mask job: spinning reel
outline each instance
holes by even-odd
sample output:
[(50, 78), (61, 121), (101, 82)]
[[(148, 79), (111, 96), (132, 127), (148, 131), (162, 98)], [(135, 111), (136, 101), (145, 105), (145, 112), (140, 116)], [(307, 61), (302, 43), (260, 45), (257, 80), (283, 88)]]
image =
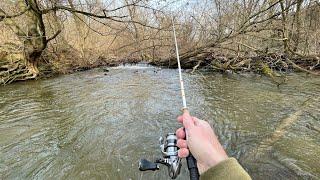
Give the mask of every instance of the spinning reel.
[(160, 147), (162, 154), (162, 158), (157, 159), (155, 162), (151, 162), (145, 159), (141, 159), (139, 163), (139, 170), (142, 171), (146, 171), (153, 170), (151, 171), (159, 170), (159, 164), (161, 164), (167, 166), (169, 175), (172, 179), (174, 179), (180, 174), (181, 164), (181, 160), (178, 156), (178, 152), (179, 148), (177, 146), (177, 138), (175, 134), (176, 133), (168, 133), (164, 140), (164, 138), (160, 137), (159, 142), (160, 140)]
[[(141, 159), (139, 163), (139, 170), (144, 171), (153, 170), (151, 171), (159, 170), (159, 164), (162, 164), (168, 167), (169, 176), (174, 179), (180, 174), (181, 164), (181, 160), (178, 156), (178, 152), (179, 148), (177, 146), (177, 138), (175, 133), (168, 133), (165, 139), (160, 138), (160, 148), (162, 153), (162, 157), (154, 162), (151, 162), (145, 159)], [(188, 111), (186, 101), (184, 88), (181, 70), (180, 60), (179, 55), (178, 46), (175, 29), (173, 16), (172, 18), (173, 31), (174, 37), (176, 50), (178, 67), (179, 72), (179, 76), (181, 91), (183, 106), (183, 110), (184, 112)], [(199, 173), (196, 160), (190, 152), (187, 158), (186, 157), (190, 178), (190, 180), (199, 180)]]

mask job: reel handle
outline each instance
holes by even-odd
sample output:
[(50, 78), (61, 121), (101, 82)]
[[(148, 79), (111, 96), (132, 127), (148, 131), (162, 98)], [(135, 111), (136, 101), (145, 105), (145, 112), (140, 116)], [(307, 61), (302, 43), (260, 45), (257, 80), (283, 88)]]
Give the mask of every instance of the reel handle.
[(159, 165), (156, 163), (151, 162), (145, 159), (141, 159), (139, 162), (139, 170), (142, 171), (146, 171), (153, 170), (151, 171), (159, 170)]

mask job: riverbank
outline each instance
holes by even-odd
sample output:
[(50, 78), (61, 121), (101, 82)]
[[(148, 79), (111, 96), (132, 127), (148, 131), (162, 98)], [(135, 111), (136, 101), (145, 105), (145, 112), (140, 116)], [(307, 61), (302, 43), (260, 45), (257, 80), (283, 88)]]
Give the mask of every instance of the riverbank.
[[(303, 57), (297, 56), (289, 56), (285, 54), (275, 53), (257, 53), (253, 55), (233, 55), (216, 51), (212, 51), (210, 52), (199, 52), (196, 54), (192, 52), (185, 53), (181, 55), (181, 65), (183, 69), (190, 69), (191, 72), (201, 69), (203, 69), (214, 72), (229, 73), (244, 73), (251, 72), (268, 76), (278, 86), (286, 82), (285, 74), (292, 72), (303, 72), (314, 75), (320, 75), (320, 59), (316, 56)], [(36, 78), (29, 78), (32, 79), (37, 79), (51, 77), (61, 74), (69, 74), (80, 71), (83, 71), (103, 66), (108, 67), (118, 66), (122, 64), (136, 64), (142, 62), (155, 66), (169, 68), (177, 68), (177, 62), (175, 57), (159, 59), (161, 58), (152, 58), (148, 61), (138, 57), (131, 57), (121, 58), (114, 56), (100, 55), (90, 54), (85, 57), (81, 57), (77, 51), (71, 50), (63, 50), (65, 51), (55, 52), (45, 51), (41, 57), (41, 59), (38, 64), (39, 74)], [(12, 82), (24, 80), (29, 80), (16, 78), (14, 76), (16, 72), (10, 74), (11, 72), (10, 68), (8, 68), (7, 73), (4, 70), (0, 75), (0, 84), (9, 84)], [(14, 65), (4, 65), (8, 67), (14, 67)]]
[[(270, 53), (248, 56), (237, 56), (219, 53), (217, 52), (212, 52), (208, 53), (201, 53), (191, 56), (186, 53), (181, 55), (181, 67), (184, 69), (190, 69), (191, 72), (201, 69), (203, 69), (214, 72), (226, 73), (246, 73), (251, 72), (259, 74), (263, 74), (271, 78), (272, 81), (279, 85), (285, 83), (286, 79), (284, 75), (291, 72), (303, 72), (314, 75), (320, 75), (320, 60), (315, 57), (310, 56), (310, 57), (289, 56), (284, 54)], [(87, 70), (103, 66), (110, 67), (118, 66), (122, 64), (136, 64), (142, 62), (142, 60), (138, 58), (109, 58), (100, 56), (95, 60), (85, 64), (75, 63), (61, 71), (61, 67), (57, 72), (59, 74), (63, 74)], [(172, 58), (166, 59), (158, 59), (147, 61), (143, 61), (150, 65), (168, 68), (177, 68), (177, 63), (176, 58)]]

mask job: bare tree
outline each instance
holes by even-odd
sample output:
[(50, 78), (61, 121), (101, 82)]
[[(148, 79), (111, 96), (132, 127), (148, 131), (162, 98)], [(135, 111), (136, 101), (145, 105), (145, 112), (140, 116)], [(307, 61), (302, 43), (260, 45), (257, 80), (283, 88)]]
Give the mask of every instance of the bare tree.
[[(61, 27), (50, 37), (47, 36), (47, 28), (44, 22), (44, 18), (47, 14), (54, 13), (54, 14), (58, 11), (64, 11), (72, 13), (76, 22), (77, 28), (79, 31), (79, 35), (82, 39), (80, 46), (83, 52), (85, 43), (85, 39), (87, 35), (84, 31), (88, 31), (89, 30), (82, 25), (85, 24), (90, 28), (90, 27), (85, 21), (85, 17), (98, 21), (97, 19), (103, 19), (119, 23), (133, 23), (142, 26), (152, 27), (137, 21), (125, 19), (127, 15), (107, 15), (130, 6), (138, 6), (138, 1), (108, 10), (106, 9), (102, 9), (98, 12), (91, 12), (89, 11), (76, 9), (72, 0), (68, 0), (69, 6), (63, 3), (65, 2), (51, 1), (51, 3), (34, 0), (17, 0), (17, 14), (9, 14), (3, 9), (0, 10), (0, 21), (4, 21), (5, 25), (11, 28), (22, 44), (21, 56), (13, 60), (11, 57), (10, 61), (1, 62), (0, 74), (1, 82), (5, 84), (13, 81), (20, 80), (31, 79), (35, 78), (39, 75), (38, 64), (41, 54), (46, 48), (49, 42), (58, 36), (61, 31)], [(23, 26), (18, 23), (17, 21), (22, 18), (24, 19)], [(1, 59), (7, 59), (6, 57), (11, 53), (7, 51), (7, 55)], [(60, 26), (58, 21), (55, 26)]]

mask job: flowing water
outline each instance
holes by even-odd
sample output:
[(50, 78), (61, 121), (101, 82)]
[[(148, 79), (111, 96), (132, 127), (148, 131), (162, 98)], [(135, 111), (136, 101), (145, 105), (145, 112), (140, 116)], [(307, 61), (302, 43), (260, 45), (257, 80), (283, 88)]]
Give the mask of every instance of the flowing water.
[[(164, 179), (168, 179), (166, 166), (157, 172), (138, 172), (138, 161), (141, 157), (151, 159), (160, 157), (158, 138), (169, 132), (174, 132), (179, 126), (175, 119), (180, 113), (181, 103), (177, 70), (156, 68), (148, 66), (125, 66), (110, 69), (106, 74), (101, 68), (44, 80), (25, 82), (0, 87), (0, 179)], [(302, 74), (292, 74), (288, 76), (287, 84), (277, 88), (268, 78), (250, 74), (238, 75), (227, 75), (204, 73), (191, 74), (184, 71), (187, 99), (192, 114), (209, 121), (214, 127), (229, 155), (237, 158), (254, 179), (320, 179), (320, 78), (306, 76)], [(178, 179), (188, 179), (185, 163)]]

